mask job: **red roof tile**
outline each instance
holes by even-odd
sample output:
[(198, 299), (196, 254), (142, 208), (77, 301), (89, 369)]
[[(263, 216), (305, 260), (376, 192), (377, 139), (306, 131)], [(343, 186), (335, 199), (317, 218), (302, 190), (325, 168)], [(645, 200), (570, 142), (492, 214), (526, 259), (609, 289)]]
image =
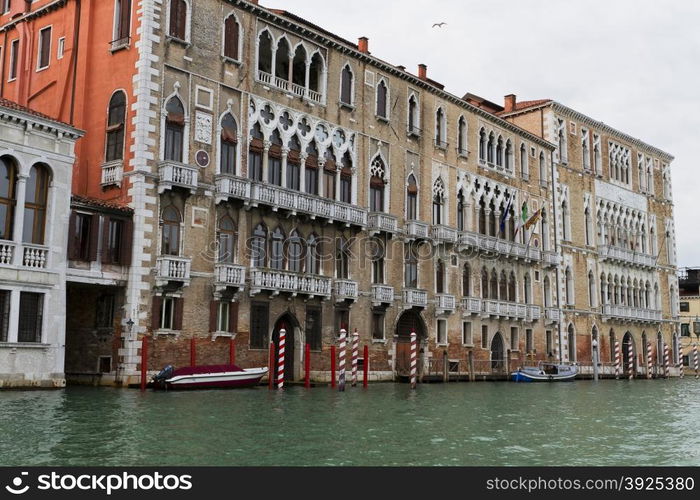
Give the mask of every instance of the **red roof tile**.
[(123, 204), (109, 200), (105, 200), (74, 194), (71, 196), (71, 202), (92, 207), (99, 209), (115, 210), (127, 214), (133, 214), (133, 209)]
[(19, 104), (13, 101), (0, 97), (0, 107), (4, 107), (8, 109), (25, 113), (42, 119), (47, 120), (73, 128), (75, 128), (69, 124), (56, 119), (27, 107)]
[(526, 101), (516, 102), (514, 109), (508, 112), (504, 111), (496, 114), (506, 114), (515, 111), (520, 111), (528, 108), (535, 107), (552, 102), (552, 99), (540, 99), (538, 100), (532, 100)]

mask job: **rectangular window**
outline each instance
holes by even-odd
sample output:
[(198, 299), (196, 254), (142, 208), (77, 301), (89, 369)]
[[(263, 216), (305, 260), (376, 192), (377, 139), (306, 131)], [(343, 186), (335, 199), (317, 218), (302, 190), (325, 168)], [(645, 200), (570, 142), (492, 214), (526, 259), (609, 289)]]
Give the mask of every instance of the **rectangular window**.
[(10, 53), (10, 61), (9, 74), (8, 81), (12, 81), (16, 79), (17, 75), (17, 71), (19, 54), (19, 39), (16, 39), (11, 42)]
[(11, 292), (8, 290), (0, 290), (0, 342), (8, 342), (8, 333), (10, 310)]
[(325, 197), (331, 199), (335, 199), (336, 181), (336, 176), (335, 172), (324, 170), (324, 191)]
[(108, 245), (106, 250), (108, 254), (108, 262), (112, 264), (120, 264), (122, 261), (123, 235), (124, 231), (124, 223), (122, 220), (114, 219), (110, 219), (108, 229), (109, 233), (108, 238)]
[(269, 340), (268, 335), (269, 304), (260, 302), (261, 303), (252, 303), (250, 313), (250, 347), (253, 349), (267, 349)]
[(447, 321), (443, 319), (439, 319), (437, 322), (437, 344), (447, 345)]
[(300, 188), (300, 165), (297, 163), (287, 161), (287, 172), (286, 187), (298, 191)]
[(114, 317), (114, 309), (115, 297), (111, 294), (106, 294), (98, 297), (96, 304), (96, 311), (95, 324), (96, 328), (109, 328), (113, 327)]
[(51, 49), (51, 37), (52, 27), (47, 27), (40, 30), (39, 35), (38, 60), (37, 66), (37, 70), (41, 70), (46, 68), (49, 66)]
[(92, 215), (78, 213), (75, 216), (74, 238), (75, 236), (74, 246), (74, 254), (70, 257), (75, 257), (74, 260), (89, 261), (91, 233), (92, 219)]
[(42, 339), (43, 305), (44, 294), (40, 293), (24, 292), (20, 292), (20, 303), (18, 333), (18, 342), (41, 343)]
[(11, 4), (11, 0), (2, 0), (2, 14), (9, 12)]
[(59, 60), (63, 58), (65, 49), (65, 37), (60, 37), (57, 42), (57, 57), (56, 55), (57, 60)]
[(258, 151), (254, 150), (249, 150), (249, 161), (248, 170), (249, 178), (253, 180), (262, 181), (262, 153)]
[(534, 351), (533, 334), (533, 330), (531, 329), (526, 329), (526, 352), (529, 353), (533, 353)]
[(305, 189), (308, 194), (318, 195), (318, 170), (315, 168), (309, 168), (308, 165), (305, 171), (305, 177), (306, 175), (305, 184)]
[(339, 337), (341, 328), (345, 329), (348, 336), (350, 335), (349, 316), (349, 310), (345, 309), (336, 309), (336, 316), (335, 327), (336, 329), (334, 334)]
[(690, 324), (688, 323), (682, 323), (681, 326), (681, 336), (686, 337), (690, 337)]
[(159, 328), (165, 330), (173, 330), (174, 324), (174, 298), (170, 297), (164, 297), (162, 300), (160, 310), (160, 321)]
[(472, 326), (471, 322), (463, 322), (462, 333), (462, 344), (469, 346), (473, 345)]
[(550, 330), (546, 330), (546, 350), (547, 356), (551, 356), (550, 357), (554, 355), (553, 350), (553, 346), (552, 331)]
[(488, 326), (486, 325), (482, 325), (481, 332), (481, 348), (483, 349), (487, 349), (488, 347)]
[(689, 302), (680, 302), (680, 311), (683, 312), (689, 312)]
[(282, 162), (281, 158), (274, 156), (270, 155), (268, 165), (268, 182), (273, 185), (280, 186), (282, 181), (281, 177), (282, 173)]
[(345, 203), (352, 203), (351, 196), (352, 181), (352, 177), (341, 173), (340, 182), (340, 193), (341, 201)]
[(111, 364), (112, 359), (111, 356), (100, 356), (99, 359), (99, 365), (98, 367), (99, 373), (109, 373), (113, 370), (111, 369), (112, 363)]
[(305, 330), (306, 336), (306, 340), (309, 345), (311, 350), (320, 351), (322, 348), (322, 340), (321, 309), (314, 307), (307, 307), (306, 314)]
[(384, 313), (379, 311), (372, 311), (372, 338), (376, 340), (384, 340)]
[(511, 343), (511, 350), (514, 351), (518, 351), (519, 349), (519, 332), (518, 327), (511, 327), (511, 333), (510, 337)]
[(118, 42), (118, 45), (122, 45), (128, 43), (130, 32), (131, 2), (131, 0), (116, 0), (115, 9), (115, 15), (114, 32), (113, 36), (114, 42)]
[(222, 301), (218, 303), (217, 320), (217, 332), (230, 332), (229, 317), (230, 319), (230, 303), (228, 302)]

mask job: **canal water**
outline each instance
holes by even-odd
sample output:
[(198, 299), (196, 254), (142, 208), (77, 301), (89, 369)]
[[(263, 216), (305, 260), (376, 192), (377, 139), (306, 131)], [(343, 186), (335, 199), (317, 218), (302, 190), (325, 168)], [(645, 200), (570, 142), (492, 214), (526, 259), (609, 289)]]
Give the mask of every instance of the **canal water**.
[(700, 381), (686, 380), (582, 381), (548, 384), (478, 383), (425, 384), (413, 391), (405, 384), (374, 384), (366, 390), (348, 387), (343, 394), (323, 386), (309, 390), (296, 386), (277, 393), (262, 387), (252, 389), (157, 393), (123, 389), (71, 387), (60, 391), (0, 391), (0, 465), (254, 465), (402, 466), (420, 465), (700, 465)]

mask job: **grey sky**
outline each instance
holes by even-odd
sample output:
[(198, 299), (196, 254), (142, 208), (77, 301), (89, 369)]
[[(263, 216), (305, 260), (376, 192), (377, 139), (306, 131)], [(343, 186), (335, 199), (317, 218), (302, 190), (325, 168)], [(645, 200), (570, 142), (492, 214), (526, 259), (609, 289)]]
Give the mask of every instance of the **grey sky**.
[[(419, 63), (427, 64), (429, 77), (444, 84), (447, 91), (459, 95), (471, 92), (498, 103), (509, 93), (516, 93), (519, 100), (551, 98), (673, 154), (673, 184), (679, 266), (700, 266), (700, 238), (697, 203), (700, 198), (693, 151), (697, 146), (700, 118), (697, 96), (700, 92), (700, 32), (695, 24), (700, 15), (700, 2), (644, 0), (589, 0), (584, 2), (541, 0), (493, 0), (483, 1), (435, 0), (388, 1), (372, 0), (335, 1), (331, 0), (261, 0), (263, 6), (288, 10), (354, 43), (361, 36), (367, 36), (372, 54), (393, 64), (402, 64), (415, 73)], [(441, 21), (449, 23), (442, 28), (432, 28), (432, 24)]]

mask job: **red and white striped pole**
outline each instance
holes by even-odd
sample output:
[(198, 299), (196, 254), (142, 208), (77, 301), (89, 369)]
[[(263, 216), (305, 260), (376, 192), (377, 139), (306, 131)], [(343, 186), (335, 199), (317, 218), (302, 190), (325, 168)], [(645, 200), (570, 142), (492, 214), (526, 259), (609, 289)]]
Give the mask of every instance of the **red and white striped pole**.
[(619, 341), (615, 341), (614, 347), (615, 355), (614, 363), (615, 371), (615, 379), (619, 379), (620, 375), (621, 361), (621, 354)]
[(678, 346), (678, 355), (677, 360), (678, 358), (679, 374), (679, 378), (683, 379), (684, 377), (683, 355), (683, 349), (680, 340), (679, 340), (677, 344)]
[(627, 345), (628, 357), (628, 362), (629, 380), (632, 380), (634, 377), (635, 362), (634, 358), (633, 345), (631, 341), (632, 340), (630, 340)]
[(359, 335), (356, 328), (352, 336), (352, 380), (351, 384), (354, 388), (357, 384), (357, 377), (358, 357), (359, 339)]
[(346, 367), (346, 337), (347, 333), (345, 329), (341, 328), (340, 332), (339, 345), (339, 356), (338, 379), (338, 387), (339, 391), (345, 391)]
[(665, 377), (668, 379), (670, 376), (669, 355), (669, 349), (668, 344), (664, 343), (664, 361)]
[(698, 379), (699, 377), (699, 367), (700, 369), (698, 355), (697, 343), (693, 343), (693, 359), (695, 374), (695, 378)]
[(411, 388), (414, 389), (416, 388), (417, 362), (417, 335), (413, 330), (410, 335), (411, 348), (410, 355), (410, 380)]
[(284, 325), (279, 331), (278, 363), (277, 368), (277, 388), (282, 389), (284, 385), (285, 358), (285, 356), (286, 328), (285, 330)]
[(647, 379), (651, 379), (652, 377), (653, 366), (652, 359), (652, 347), (651, 342), (647, 342)]

